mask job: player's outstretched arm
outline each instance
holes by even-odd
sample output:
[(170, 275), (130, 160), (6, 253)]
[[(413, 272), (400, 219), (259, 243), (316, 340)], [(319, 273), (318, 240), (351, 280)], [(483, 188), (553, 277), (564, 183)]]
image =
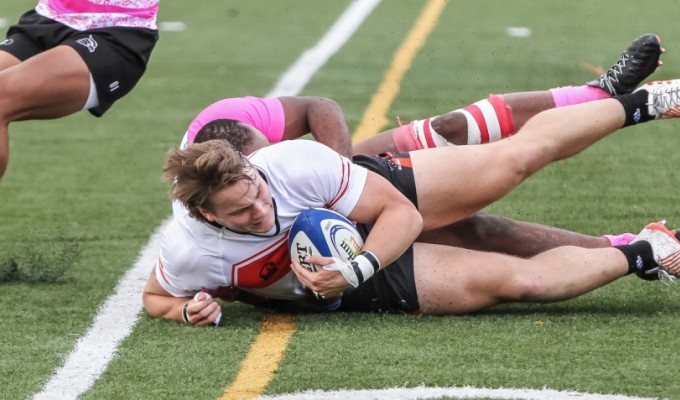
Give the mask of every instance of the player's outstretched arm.
[(154, 317), (177, 320), (197, 326), (212, 324), (216, 321), (221, 312), (221, 306), (208, 296), (203, 297), (200, 301), (194, 298), (179, 297), (175, 297), (162, 288), (156, 279), (154, 270), (150, 275), (143, 293), (143, 303), (145, 308), (150, 316)]
[(286, 123), (283, 140), (296, 139), (308, 133), (312, 134), (316, 140), (330, 147), (345, 156), (350, 157), (352, 153), (351, 137), (342, 108), (333, 100), (325, 97), (309, 96), (300, 96), (298, 97), (283, 97), (279, 98), (284, 109)]

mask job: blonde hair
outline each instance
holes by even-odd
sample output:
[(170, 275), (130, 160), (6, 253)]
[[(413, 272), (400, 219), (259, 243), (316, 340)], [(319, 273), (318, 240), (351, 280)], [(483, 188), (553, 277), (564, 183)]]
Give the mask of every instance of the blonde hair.
[(211, 140), (203, 143), (194, 143), (185, 149), (173, 148), (168, 152), (163, 171), (163, 177), (165, 181), (175, 183), (170, 191), (171, 197), (181, 202), (189, 211), (192, 216), (201, 221), (207, 222), (198, 207), (210, 212), (215, 211), (209, 199), (213, 194), (224, 188), (244, 180), (254, 182), (254, 177), (248, 173), (252, 166), (247, 159), (230, 144), (223, 140)]

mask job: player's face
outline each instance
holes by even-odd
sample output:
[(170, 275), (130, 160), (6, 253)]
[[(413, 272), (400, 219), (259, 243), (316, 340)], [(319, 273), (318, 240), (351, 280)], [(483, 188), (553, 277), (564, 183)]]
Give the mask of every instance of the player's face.
[(240, 232), (259, 233), (268, 233), (275, 225), (275, 215), (273, 203), (267, 184), (256, 171), (252, 170), (253, 181), (242, 180), (215, 193), (210, 199), (215, 211), (211, 212), (201, 210), (206, 219), (224, 226), (229, 229)]

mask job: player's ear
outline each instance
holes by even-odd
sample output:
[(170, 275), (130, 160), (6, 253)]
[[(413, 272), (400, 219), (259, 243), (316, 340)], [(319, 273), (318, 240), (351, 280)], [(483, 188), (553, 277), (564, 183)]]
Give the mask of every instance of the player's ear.
[(204, 208), (200, 206), (197, 207), (198, 210), (205, 219), (210, 222), (215, 222), (215, 216), (207, 210)]

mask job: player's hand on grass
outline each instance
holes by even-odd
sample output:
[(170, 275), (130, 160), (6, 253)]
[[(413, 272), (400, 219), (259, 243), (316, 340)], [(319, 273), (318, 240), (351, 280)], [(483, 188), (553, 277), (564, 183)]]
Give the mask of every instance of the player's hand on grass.
[(213, 325), (217, 326), (221, 318), (221, 307), (209, 293), (199, 292), (183, 306), (183, 318), (185, 322), (195, 326)]

